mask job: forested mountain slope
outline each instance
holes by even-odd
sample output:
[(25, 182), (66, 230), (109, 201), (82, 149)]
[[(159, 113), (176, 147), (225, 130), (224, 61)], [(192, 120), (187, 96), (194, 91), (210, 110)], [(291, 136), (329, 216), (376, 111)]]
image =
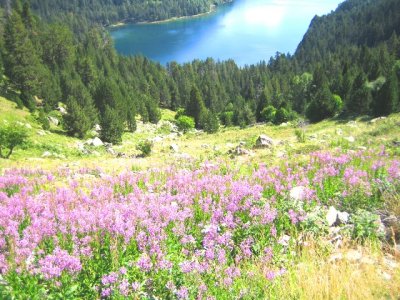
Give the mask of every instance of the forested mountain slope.
[(222, 0), (169, 0), (157, 1), (153, 0), (149, 1), (141, 0), (92, 0), (88, 1), (82, 0), (31, 0), (32, 9), (44, 18), (53, 20), (57, 18), (61, 18), (66, 15), (83, 18), (91, 22), (99, 23), (105, 25), (123, 20), (134, 22), (165, 20), (173, 17), (188, 16), (209, 12), (211, 5), (216, 5), (230, 1)]
[[(17, 0), (12, 3), (12, 10), (1, 19), (0, 34), (0, 76), (0, 88), (3, 93), (33, 110), (42, 108), (45, 114), (56, 108), (59, 102), (66, 104), (68, 113), (64, 118), (64, 126), (68, 133), (82, 137), (98, 121), (103, 127), (103, 140), (118, 143), (124, 130), (135, 130), (135, 116), (140, 115), (145, 122), (157, 122), (160, 114), (158, 108), (184, 109), (186, 114), (194, 118), (198, 128), (213, 131), (218, 129), (218, 122), (227, 126), (236, 125), (244, 126), (259, 121), (281, 123), (304, 115), (313, 122), (334, 116), (339, 113), (381, 115), (399, 111), (400, 45), (398, 19), (400, 4), (395, 0), (362, 1), (354, 0), (346, 1), (334, 12), (327, 16), (315, 18), (294, 56), (278, 53), (266, 63), (261, 56), (259, 64), (239, 68), (232, 60), (217, 62), (212, 59), (181, 64), (173, 62), (164, 67), (143, 57), (125, 57), (117, 54), (110, 37), (103, 28), (81, 26), (76, 30), (77, 23), (63, 20), (71, 15), (62, 10), (58, 10), (53, 23), (33, 15), (30, 2)], [(76, 7), (89, 8), (89, 2), (78, 2)], [(90, 23), (83, 11), (79, 20), (83, 23)], [(38, 104), (33, 100), (36, 96), (42, 101)], [(60, 4), (70, 2), (53, 1)]]
[(305, 65), (311, 62), (324, 60), (329, 53), (333, 53), (350, 46), (357, 46), (376, 47), (381, 43), (390, 39), (393, 34), (400, 35), (400, 1), (396, 0), (375, 1), (369, 0), (348, 0), (339, 5), (337, 9), (334, 13), (320, 17), (316, 16), (312, 21), (310, 26), (302, 41), (299, 45), (295, 54), (296, 58)]

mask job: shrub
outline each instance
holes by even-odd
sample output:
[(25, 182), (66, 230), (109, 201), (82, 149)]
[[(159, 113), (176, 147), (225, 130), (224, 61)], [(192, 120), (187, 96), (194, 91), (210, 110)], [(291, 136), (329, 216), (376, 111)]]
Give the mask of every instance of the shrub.
[(12, 155), (13, 151), (16, 147), (21, 146), (27, 142), (28, 135), (25, 128), (20, 125), (16, 124), (12, 124), (8, 125), (4, 125), (0, 126), (0, 158), (8, 159)]
[(148, 140), (143, 140), (145, 141), (140, 141), (136, 147), (137, 150), (140, 151), (142, 156), (145, 157), (149, 156), (150, 155), (152, 150), (153, 144), (152, 142)]
[(195, 122), (193, 118), (188, 116), (182, 115), (177, 119), (176, 123), (178, 127), (178, 129), (186, 133), (187, 132), (195, 128)]
[(266, 107), (261, 111), (261, 119), (266, 122), (270, 122), (274, 123), (275, 119), (275, 116), (277, 111), (275, 107), (271, 105), (270, 105)]
[(305, 130), (303, 129), (296, 129), (295, 132), (295, 134), (297, 138), (298, 142), (303, 143), (305, 143), (306, 139), (306, 137)]
[(284, 108), (282, 107), (276, 111), (275, 118), (275, 124), (280, 124), (289, 121), (290, 117), (290, 113)]
[(178, 120), (179, 118), (180, 117), (184, 115), (185, 115), (185, 110), (183, 108), (179, 108), (176, 113), (175, 118), (175, 120)]

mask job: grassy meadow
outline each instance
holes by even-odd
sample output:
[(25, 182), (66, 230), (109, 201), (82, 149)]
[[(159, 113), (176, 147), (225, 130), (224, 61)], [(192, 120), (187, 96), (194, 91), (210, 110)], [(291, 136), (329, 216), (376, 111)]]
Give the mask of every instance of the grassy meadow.
[[(14, 152), (10, 159), (0, 161), (0, 299), (377, 299), (398, 299), (400, 292), (399, 216), (400, 210), (400, 113), (380, 119), (362, 118), (342, 120), (334, 119), (310, 125), (286, 124), (279, 126), (260, 124), (247, 128), (222, 128), (216, 135), (196, 131), (182, 134), (170, 128), (174, 118), (174, 112), (165, 110), (159, 125), (139, 124), (136, 133), (124, 133), (122, 145), (112, 145), (113, 153), (105, 147), (85, 146), (88, 152), (82, 153), (82, 144), (86, 141), (66, 136), (61, 126), (52, 125), (46, 132), (28, 111), (16, 109), (13, 102), (0, 97), (0, 114), (2, 122), (17, 123), (28, 128), (29, 142)], [(142, 157), (136, 147), (143, 140), (152, 140), (153, 146), (150, 156)], [(259, 135), (266, 135), (274, 141), (271, 147), (255, 148)], [(243, 156), (229, 151), (238, 147), (247, 151)], [(59, 112), (53, 112), (54, 117), (61, 119)]]

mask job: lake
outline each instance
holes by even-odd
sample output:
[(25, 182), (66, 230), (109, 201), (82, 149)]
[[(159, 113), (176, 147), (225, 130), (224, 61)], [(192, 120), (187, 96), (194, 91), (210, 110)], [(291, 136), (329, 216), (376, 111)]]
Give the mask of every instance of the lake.
[(206, 15), (153, 24), (130, 24), (110, 30), (116, 48), (119, 53), (127, 55), (142, 54), (165, 65), (168, 61), (176, 61), (181, 63), (211, 57), (217, 60), (234, 59), (238, 65), (253, 64), (263, 60), (267, 60), (277, 52), (293, 53), (307, 30), (311, 20), (316, 15), (326, 14), (335, 9), (342, 0), (237, 0), (232, 3), (221, 6), (214, 12)]

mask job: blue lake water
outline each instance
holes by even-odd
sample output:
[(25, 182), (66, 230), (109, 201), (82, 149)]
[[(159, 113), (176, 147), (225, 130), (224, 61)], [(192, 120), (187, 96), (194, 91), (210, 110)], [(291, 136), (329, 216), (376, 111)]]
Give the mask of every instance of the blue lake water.
[(264, 60), (268, 61), (276, 52), (293, 53), (307, 30), (311, 20), (316, 15), (326, 14), (335, 9), (343, 0), (236, 0), (232, 3), (221, 6), (213, 13), (197, 17), (155, 24), (130, 24), (110, 30), (118, 53), (129, 55), (141, 54), (163, 64), (171, 61), (184, 62), (211, 57), (217, 60), (234, 59), (238, 65), (252, 64)]

